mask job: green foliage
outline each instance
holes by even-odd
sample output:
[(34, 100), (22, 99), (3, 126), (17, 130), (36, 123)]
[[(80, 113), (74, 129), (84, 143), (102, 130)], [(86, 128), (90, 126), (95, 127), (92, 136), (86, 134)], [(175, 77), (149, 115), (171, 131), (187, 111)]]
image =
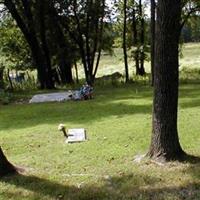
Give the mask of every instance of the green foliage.
[(3, 59), (4, 66), (11, 69), (23, 70), (29, 68), (29, 69), (33, 67), (32, 62), (30, 51), (30, 50), (21, 32), (13, 20), (9, 15), (7, 15), (1, 18), (0, 27), (0, 54), (1, 60)]
[(200, 16), (195, 14), (193, 15), (189, 18), (187, 22), (183, 28), (182, 33), (182, 38), (183, 42), (200, 42)]
[(0, 105), (5, 105), (9, 104), (12, 100), (12, 94), (7, 92), (5, 92), (5, 91), (0, 89)]
[(196, 68), (191, 69), (188, 67), (183, 67), (180, 72), (180, 81), (185, 83), (190, 82), (195, 82), (199, 83), (200, 81), (200, 69)]

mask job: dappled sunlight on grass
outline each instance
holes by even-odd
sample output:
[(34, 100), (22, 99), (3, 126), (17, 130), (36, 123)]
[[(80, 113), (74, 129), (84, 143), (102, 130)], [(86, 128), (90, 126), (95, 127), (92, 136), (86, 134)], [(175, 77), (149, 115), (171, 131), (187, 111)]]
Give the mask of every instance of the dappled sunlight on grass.
[[(199, 199), (199, 195), (200, 183), (196, 176), (192, 183), (190, 180), (195, 170), (191, 168), (199, 168), (199, 163), (194, 165), (175, 163), (170, 163), (166, 166), (158, 166), (147, 162), (139, 166), (135, 166), (134, 172), (128, 173), (122, 170), (113, 175), (101, 174), (99, 177), (98, 174), (84, 174), (89, 177), (75, 178), (72, 175), (68, 177), (62, 178), (59, 181), (54, 179), (48, 179), (48, 177), (40, 177), (29, 174), (5, 178), (0, 181), (0, 186), (8, 185), (10, 189), (9, 192), (2, 192), (2, 197), (13, 199), (16, 194), (15, 199), (56, 199), (77, 200), (81, 199), (86, 200), (90, 199), (101, 200), (103, 199), (108, 200), (131, 199), (148, 199), (163, 200), (168, 199), (173, 200), (188, 199)], [(175, 181), (173, 176), (176, 174), (177, 179)], [(75, 183), (72, 183), (71, 179), (75, 180)]]
[[(6, 155), (12, 163), (22, 167), (26, 170), (25, 174), (12, 177), (4, 178), (0, 180), (0, 199), (22, 200), (26, 199), (33, 200), (39, 199), (50, 200), (60, 199), (71, 200), (124, 200), (146, 200), (166, 200), (199, 199), (200, 182), (199, 175), (200, 163), (186, 162), (182, 164), (175, 162), (162, 166), (145, 159), (140, 163), (133, 162), (134, 156), (140, 154), (146, 154), (150, 141), (151, 132), (152, 88), (149, 86), (142, 86), (131, 84), (126, 86), (99, 88), (95, 89), (95, 98), (90, 101), (72, 101), (60, 103), (26, 104), (19, 105), (13, 104), (0, 107), (0, 135), (1, 143)], [(200, 96), (200, 86), (196, 84), (181, 85), (180, 89), (179, 110), (179, 133), (181, 143), (185, 151), (196, 156), (200, 156), (200, 141), (199, 137), (200, 129), (199, 123), (200, 115), (200, 102), (198, 103)], [(89, 140), (83, 143), (69, 144), (65, 144), (63, 135), (56, 129), (59, 123), (65, 123), (67, 128), (78, 128), (82, 127), (86, 129)]]

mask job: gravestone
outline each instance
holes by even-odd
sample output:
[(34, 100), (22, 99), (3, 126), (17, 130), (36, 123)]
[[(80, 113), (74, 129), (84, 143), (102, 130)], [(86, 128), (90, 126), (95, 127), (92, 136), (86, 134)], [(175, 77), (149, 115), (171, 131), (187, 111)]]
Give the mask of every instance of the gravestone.
[(71, 98), (72, 92), (70, 91), (66, 92), (64, 92), (52, 93), (40, 94), (34, 95), (30, 101), (28, 102), (31, 103), (35, 103), (50, 102), (57, 102), (55, 101), (60, 102), (70, 100), (71, 100)]
[(86, 130), (83, 128), (78, 128), (74, 129), (68, 129), (67, 133), (68, 137), (66, 140), (66, 143), (69, 143), (82, 142), (87, 140), (86, 134)]

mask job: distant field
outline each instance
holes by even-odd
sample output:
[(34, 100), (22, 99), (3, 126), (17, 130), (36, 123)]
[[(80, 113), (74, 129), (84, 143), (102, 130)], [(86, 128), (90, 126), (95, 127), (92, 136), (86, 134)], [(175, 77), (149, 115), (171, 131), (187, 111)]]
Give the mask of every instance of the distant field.
[[(103, 54), (101, 58), (100, 65), (98, 70), (97, 77), (99, 77), (107, 74), (111, 74), (117, 71), (123, 74), (125, 74), (124, 73), (123, 50), (121, 49), (114, 49), (114, 53), (112, 56), (107, 54)], [(183, 44), (181, 48), (180, 65), (181, 69), (184, 68), (190, 68), (188, 69), (199, 68), (200, 70), (200, 43), (186, 43), (188, 44)], [(134, 73), (135, 69), (134, 64), (131, 58), (129, 58), (129, 63), (130, 75)], [(150, 73), (150, 62), (146, 62), (145, 65), (146, 72)], [(83, 71), (80, 67), (80, 77), (83, 77)]]
[(180, 61), (180, 65), (182, 69), (184, 67), (189, 68), (196, 68), (200, 69), (200, 43), (193, 43), (195, 44), (190, 43), (188, 44), (184, 44), (182, 48), (182, 52), (183, 56), (181, 56)]

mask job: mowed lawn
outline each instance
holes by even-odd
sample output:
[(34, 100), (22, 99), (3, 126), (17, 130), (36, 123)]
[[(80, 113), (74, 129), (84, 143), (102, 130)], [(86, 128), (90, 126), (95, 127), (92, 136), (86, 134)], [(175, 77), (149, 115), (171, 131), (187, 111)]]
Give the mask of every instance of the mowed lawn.
[[(151, 133), (152, 87), (136, 84), (114, 87), (96, 88), (94, 100), (57, 103), (27, 104), (13, 104), (5, 106), (0, 106), (0, 143), (6, 155), (12, 163), (25, 169), (24, 174), (0, 179), (0, 200), (22, 200), (26, 199), (35, 200), (53, 200), (57, 199), (74, 200), (151, 200), (167, 200), (200, 199), (200, 163), (182, 163), (172, 162), (165, 165), (159, 165), (145, 158), (141, 163), (133, 162), (134, 156), (144, 154), (148, 151)], [(200, 158), (200, 84), (182, 84), (180, 88), (179, 113), (178, 126), (181, 144), (185, 151)], [(65, 145), (63, 135), (56, 129), (60, 123), (66, 124), (67, 128), (77, 128), (81, 127), (87, 129), (88, 142)]]

